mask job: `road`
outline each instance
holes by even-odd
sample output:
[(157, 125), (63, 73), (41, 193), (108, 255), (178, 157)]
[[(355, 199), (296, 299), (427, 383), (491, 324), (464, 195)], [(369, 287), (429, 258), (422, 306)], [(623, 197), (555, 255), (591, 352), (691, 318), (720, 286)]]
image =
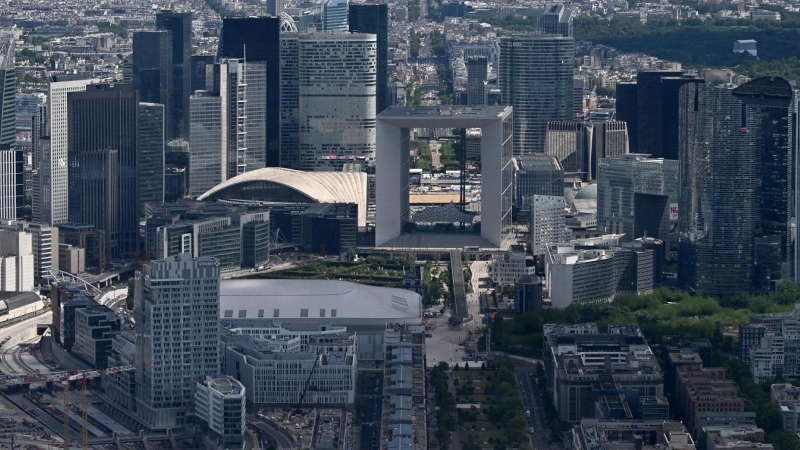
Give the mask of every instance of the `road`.
[(517, 386), (522, 400), (523, 406), (530, 414), (527, 420), (528, 432), (532, 427), (534, 432), (529, 434), (531, 448), (538, 449), (549, 448), (549, 427), (545, 415), (543, 405), (543, 393), (539, 388), (534, 378), (536, 373), (535, 368), (519, 368), (516, 370), (517, 382)]
[(256, 428), (260, 434), (265, 434), (271, 439), (264, 439), (265, 441), (269, 441), (275, 444), (278, 449), (289, 449), (294, 447), (294, 442), (291, 436), (284, 430), (267, 420), (262, 421), (257, 416), (248, 415), (247, 418), (248, 422)]

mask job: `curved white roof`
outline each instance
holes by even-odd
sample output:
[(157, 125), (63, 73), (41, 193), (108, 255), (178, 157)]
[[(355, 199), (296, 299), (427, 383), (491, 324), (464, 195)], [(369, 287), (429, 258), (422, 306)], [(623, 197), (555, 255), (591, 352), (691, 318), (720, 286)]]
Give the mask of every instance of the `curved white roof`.
[(379, 287), (343, 281), (331, 280), (257, 279), (232, 279), (221, 281), (220, 292), (220, 316), (222, 320), (235, 319), (259, 319), (280, 321), (284, 320), (301, 319), (346, 322), (350, 320), (362, 323), (364, 319), (390, 322), (413, 320), (421, 318), (422, 308), (422, 299), (420, 295), (412, 291), (402, 289)]
[(358, 225), (362, 227), (366, 225), (367, 199), (367, 174), (362, 172), (307, 172), (281, 168), (263, 168), (250, 171), (225, 181), (199, 196), (197, 200), (204, 200), (210, 196), (234, 185), (253, 182), (264, 181), (280, 184), (304, 194), (320, 203), (356, 203), (358, 207)]

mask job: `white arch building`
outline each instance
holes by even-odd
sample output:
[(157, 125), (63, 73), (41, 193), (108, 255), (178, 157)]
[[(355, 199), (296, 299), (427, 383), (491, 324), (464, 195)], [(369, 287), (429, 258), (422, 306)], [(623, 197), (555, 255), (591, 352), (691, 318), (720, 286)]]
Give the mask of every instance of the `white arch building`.
[(512, 230), (512, 202), (513, 180), (512, 152), (513, 144), (513, 109), (509, 106), (463, 107), (391, 107), (377, 117), (376, 178), (376, 247), (404, 246), (399, 238), (403, 233), (403, 224), (411, 221), (409, 203), (410, 128), (482, 128), (481, 153), (482, 174), (481, 189), (481, 237), (493, 246), (504, 248), (510, 243)]

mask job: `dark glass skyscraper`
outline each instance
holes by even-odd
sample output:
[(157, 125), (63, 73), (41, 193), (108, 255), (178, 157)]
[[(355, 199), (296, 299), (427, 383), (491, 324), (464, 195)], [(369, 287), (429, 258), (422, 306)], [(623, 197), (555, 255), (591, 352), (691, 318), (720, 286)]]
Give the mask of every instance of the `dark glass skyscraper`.
[(349, 32), (376, 34), (377, 38), (377, 72), (376, 113), (379, 114), (387, 107), (388, 97), (388, 4), (350, 4), (349, 9)]
[(280, 17), (248, 17), (246, 18), (227, 18), (223, 20), (223, 27), (219, 47), (218, 58), (226, 58), (245, 59), (249, 62), (266, 62), (266, 116), (267, 148), (266, 163), (267, 167), (280, 167)]
[(172, 103), (173, 99), (171, 94), (176, 88), (174, 81), (172, 63), (172, 33), (168, 31), (141, 31), (133, 34), (133, 82), (139, 93), (139, 98), (143, 102), (164, 104), (167, 113), (165, 119), (168, 140), (177, 137), (178, 126), (175, 122), (176, 116)]
[(107, 258), (112, 259), (135, 255), (138, 229), (136, 146), (137, 140), (137, 92), (132, 84), (92, 84), (86, 86), (86, 91), (68, 92), (67, 97), (67, 114), (68, 188), (69, 205), (68, 216), (70, 222), (91, 225), (105, 232)]
[(618, 83), (616, 86), (616, 120), (625, 122), (627, 126), (629, 149), (631, 153), (638, 153), (638, 85), (635, 83)]
[(174, 117), (171, 130), (167, 133), (169, 139), (180, 137), (185, 138), (189, 135), (189, 98), (191, 94), (192, 80), (191, 82), (192, 70), (191, 58), (192, 54), (192, 16), (190, 12), (180, 13), (167, 10), (163, 10), (156, 14), (156, 26), (158, 30), (169, 31), (171, 35), (172, 47), (172, 72), (173, 86), (170, 91), (171, 95), (167, 115)]
[(137, 178), (139, 214), (143, 216), (144, 202), (164, 202), (165, 150), (164, 132), (165, 126), (165, 110), (164, 105), (153, 103), (138, 103), (138, 120), (136, 153), (137, 165), (136, 170)]
[(792, 90), (788, 82), (779, 78), (760, 78), (736, 88), (689, 83), (680, 88), (680, 162), (682, 175), (680, 204), (679, 283), (686, 288), (714, 295), (728, 295), (768, 287), (770, 282), (788, 277), (789, 273), (792, 161), (791, 150)]
[(665, 157), (663, 149), (663, 117), (661, 91), (662, 77), (681, 77), (681, 71), (641, 71), (637, 73), (638, 113), (638, 152), (650, 154), (655, 158)]
[[(690, 76), (679, 76), (677, 77), (661, 77), (660, 94), (661, 100), (660, 104), (661, 110), (661, 153), (660, 157), (667, 159), (675, 160), (679, 160), (679, 123), (680, 97), (679, 93), (682, 86), (689, 83), (704, 83), (704, 79)], [(644, 149), (646, 154), (648, 149)]]

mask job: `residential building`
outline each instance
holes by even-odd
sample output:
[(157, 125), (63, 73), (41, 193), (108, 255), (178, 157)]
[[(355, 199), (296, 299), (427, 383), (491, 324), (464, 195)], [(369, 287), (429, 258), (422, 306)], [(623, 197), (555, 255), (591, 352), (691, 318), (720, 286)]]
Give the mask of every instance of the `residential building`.
[(755, 413), (745, 414), (745, 400), (739, 396), (736, 384), (732, 381), (726, 379), (725, 369), (717, 367), (710, 368), (702, 367), (686, 366), (676, 369), (675, 381), (677, 390), (676, 396), (682, 412), (684, 421), (691, 431), (698, 431), (708, 424), (720, 420), (746, 423), (753, 419)]
[(346, 163), (364, 164), (375, 158), (376, 134), (376, 85), (377, 37), (371, 34), (351, 33), (318, 33), (301, 35), (298, 41), (299, 63), (299, 135), (299, 168), (303, 170), (326, 171), (340, 171)]
[[(707, 450), (773, 450), (773, 445), (764, 443), (763, 434), (763, 430), (758, 429), (761, 433), (747, 429), (715, 428), (706, 432)], [(760, 436), (761, 440), (754, 440)]]
[(495, 286), (503, 286), (514, 285), (520, 277), (535, 275), (535, 268), (532, 260), (527, 257), (524, 246), (520, 245), (512, 245), (505, 253), (494, 257), (491, 263), (490, 272), (492, 276), (492, 280)]
[(350, 33), (367, 33), (376, 35), (377, 53), (377, 59), (376, 114), (379, 114), (389, 106), (388, 85), (388, 4), (349, 4), (349, 13), (348, 24)]
[(151, 361), (136, 368), (136, 406), (134, 414), (147, 429), (167, 429), (188, 425), (187, 417), (193, 410), (195, 385), (219, 371), (218, 330), (219, 326), (220, 270), (218, 260), (208, 257), (194, 258), (190, 255), (183, 254), (145, 264), (136, 275), (136, 293), (134, 303), (134, 316), (137, 324), (136, 347), (136, 362)]
[(800, 304), (796, 304), (794, 310), (786, 313), (766, 314), (755, 314), (751, 316), (750, 324), (740, 325), (740, 331), (743, 336), (739, 343), (739, 353), (743, 355), (742, 359), (749, 363), (754, 380), (760, 382), (772, 380), (780, 375), (788, 379), (797, 379), (800, 375), (800, 339), (797, 332), (800, 327)]
[(0, 233), (0, 291), (33, 291), (37, 275), (34, 270), (34, 260), (32, 235), (26, 232), (3, 229)]
[(795, 435), (800, 429), (800, 388), (788, 383), (775, 383), (771, 385), (771, 401), (779, 408), (781, 416), (781, 428)]
[(107, 260), (134, 256), (137, 250), (138, 230), (137, 186), (137, 123), (138, 93), (132, 85), (120, 84), (93, 84), (80, 91), (70, 92), (67, 96), (67, 145), (68, 153), (69, 221), (74, 223), (89, 224), (105, 232)]
[(571, 234), (565, 224), (565, 207), (564, 196), (533, 195), (532, 198), (530, 227), (531, 233), (531, 247), (533, 255), (539, 256), (547, 254), (548, 245), (558, 244), (570, 241)]
[(681, 184), (679, 212), (679, 284), (685, 288), (713, 295), (727, 295), (754, 289), (770, 289), (778, 280), (789, 277), (791, 197), (793, 170), (790, 161), (791, 124), (793, 120), (791, 108), (792, 90), (788, 82), (780, 78), (759, 78), (737, 87), (687, 83), (681, 89), (681, 145)]
[(207, 376), (205, 380), (198, 382), (195, 388), (195, 417), (199, 420), (201, 427), (207, 431), (211, 439), (221, 448), (237, 448), (241, 446), (244, 438), (246, 410), (245, 405), (245, 387), (238, 381), (232, 377), (223, 375)]
[(579, 334), (550, 326), (545, 330), (544, 347), (545, 371), (560, 421), (577, 423), (586, 418), (595, 416), (597, 393), (616, 394), (632, 391), (642, 396), (663, 397), (663, 372), (636, 324), (624, 326), (609, 326), (608, 334), (586, 333)]
[(547, 123), (554, 121), (568, 121), (573, 118), (574, 104), (573, 100), (574, 42), (572, 38), (559, 35), (523, 34), (506, 36), (500, 39), (499, 83), (503, 104), (514, 106), (513, 139), (513, 155), (518, 155), (545, 151), (545, 139)]
[(403, 448), (408, 445), (417, 448), (428, 448), (426, 396), (426, 361), (425, 328), (421, 325), (390, 324), (385, 331), (384, 344), (383, 398), (382, 409), (388, 416), (382, 426), (381, 435), (388, 448)]
[(586, 418), (572, 428), (572, 450), (590, 450), (600, 448), (626, 448), (659, 449), (665, 448), (673, 450), (704, 450), (696, 447), (695, 442), (682, 423), (678, 421), (652, 420), (609, 420)]
[(83, 308), (75, 309), (75, 338), (71, 353), (85, 361), (95, 368), (101, 369), (109, 367), (108, 362), (108, 354), (112, 348), (112, 342), (116, 333), (121, 331), (121, 321), (115, 312), (105, 305), (93, 304)]
[(597, 214), (598, 226), (605, 233), (625, 234), (628, 240), (644, 236), (648, 236), (667, 241), (670, 231), (670, 207), (677, 204), (680, 188), (679, 165), (678, 161), (652, 158), (642, 154), (626, 154), (619, 158), (603, 158), (598, 160), (598, 207)]

